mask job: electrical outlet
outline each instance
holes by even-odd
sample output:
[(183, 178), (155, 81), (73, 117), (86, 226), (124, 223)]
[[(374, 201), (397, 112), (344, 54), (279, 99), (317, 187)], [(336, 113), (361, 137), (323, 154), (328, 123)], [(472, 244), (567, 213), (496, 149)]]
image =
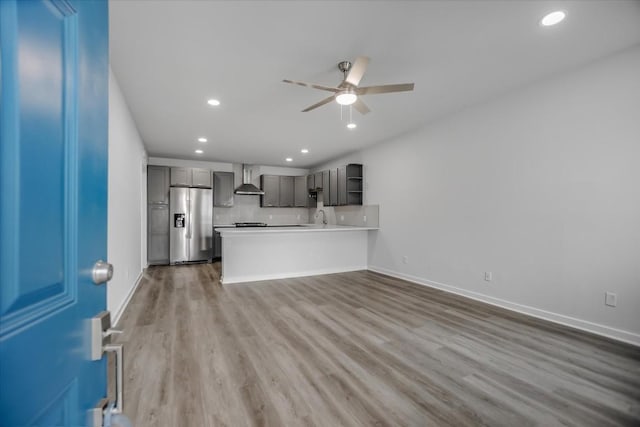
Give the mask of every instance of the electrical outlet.
[(365, 214), (363, 217), (363, 222), (367, 223), (365, 222), (367, 222), (367, 217)]
[(269, 215), (269, 218), (270, 220), (273, 219), (273, 215)]
[(297, 216), (297, 220), (300, 220), (301, 217), (299, 213)]
[(605, 305), (613, 307), (616, 307), (617, 303), (617, 294), (612, 292), (605, 292)]
[(344, 215), (340, 215), (340, 220), (343, 221), (344, 221)]
[(408, 264), (408, 255), (407, 257), (406, 255), (402, 257), (402, 260), (403, 264)]
[(484, 276), (484, 280), (487, 281), (492, 281), (492, 272), (485, 272)]

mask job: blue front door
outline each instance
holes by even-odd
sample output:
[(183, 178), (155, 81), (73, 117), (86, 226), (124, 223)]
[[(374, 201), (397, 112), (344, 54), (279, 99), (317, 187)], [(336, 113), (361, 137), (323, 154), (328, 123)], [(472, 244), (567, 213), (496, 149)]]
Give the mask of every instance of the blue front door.
[(108, 6), (106, 1), (26, 0), (0, 0), (0, 208), (0, 425), (4, 427), (27, 426), (78, 426), (86, 424), (86, 412), (106, 395), (106, 368), (104, 360), (90, 361), (88, 320), (106, 307), (106, 289), (91, 282), (92, 267), (97, 260), (106, 259), (108, 82)]

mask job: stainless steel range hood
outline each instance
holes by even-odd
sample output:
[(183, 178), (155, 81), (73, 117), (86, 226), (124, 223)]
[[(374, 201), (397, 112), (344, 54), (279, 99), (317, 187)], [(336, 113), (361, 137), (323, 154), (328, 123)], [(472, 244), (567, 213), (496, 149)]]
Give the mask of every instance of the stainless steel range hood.
[(251, 183), (251, 166), (243, 164), (242, 166), (243, 170), (243, 182), (234, 192), (235, 194), (244, 195), (264, 195), (264, 191), (261, 190)]

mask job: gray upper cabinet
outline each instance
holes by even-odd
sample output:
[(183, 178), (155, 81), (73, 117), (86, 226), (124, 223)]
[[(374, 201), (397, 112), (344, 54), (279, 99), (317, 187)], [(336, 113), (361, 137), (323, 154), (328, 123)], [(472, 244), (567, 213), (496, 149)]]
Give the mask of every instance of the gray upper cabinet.
[(307, 175), (307, 180), (306, 178), (307, 186), (307, 190), (310, 191), (315, 191), (315, 175), (313, 174), (309, 174), (311, 175)]
[(169, 167), (161, 166), (147, 166), (147, 201), (151, 204), (169, 204), (169, 196), (170, 178)]
[[(308, 177), (302, 176), (295, 176), (294, 179), (294, 206), (299, 207), (307, 207), (308, 203), (308, 187), (307, 185)], [(309, 176), (313, 177), (313, 175), (309, 175)]]
[(261, 207), (308, 207), (308, 201), (307, 176), (290, 176), (268, 175), (261, 175), (260, 180), (261, 188), (265, 193), (261, 198)]
[(314, 175), (314, 184), (316, 189), (318, 190), (322, 190), (323, 188), (323, 172), (316, 172)]
[(363, 169), (362, 164), (348, 164), (346, 167), (346, 183), (343, 188), (341, 184), (339, 186), (339, 192), (346, 190), (346, 205), (363, 205)]
[(323, 205), (325, 206), (329, 206), (331, 205), (330, 200), (330, 174), (329, 170), (326, 170), (321, 172), (322, 176), (322, 181), (323, 201)]
[(190, 187), (192, 183), (192, 176), (190, 168), (186, 168), (172, 167), (170, 173), (170, 182), (171, 186), (177, 186)]
[(212, 188), (211, 173), (209, 170), (205, 169), (192, 168), (172, 167), (170, 171), (170, 185), (173, 187), (189, 187)]
[(280, 176), (280, 190), (279, 199), (280, 200), (279, 207), (294, 207), (294, 176)]
[(347, 205), (347, 183), (346, 170), (346, 166), (341, 166), (343, 167), (338, 168), (337, 173), (338, 173), (337, 178), (338, 200), (338, 205), (341, 206)]
[(268, 175), (261, 175), (260, 179), (261, 187), (265, 194), (260, 196), (261, 198), (261, 207), (278, 207), (280, 204), (280, 176)]
[(191, 170), (192, 176), (192, 186), (202, 188), (212, 188), (211, 175), (210, 170), (204, 169), (195, 169), (195, 168)]
[(330, 206), (338, 206), (338, 168), (329, 170), (330, 174), (329, 190), (330, 202)]
[(232, 207), (234, 204), (234, 172), (213, 172), (214, 187), (213, 189), (214, 207)]

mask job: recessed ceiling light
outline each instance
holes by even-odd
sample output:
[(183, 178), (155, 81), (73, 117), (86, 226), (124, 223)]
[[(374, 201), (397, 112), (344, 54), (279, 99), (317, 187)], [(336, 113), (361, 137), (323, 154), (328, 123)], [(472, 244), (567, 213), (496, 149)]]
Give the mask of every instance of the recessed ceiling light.
[(354, 129), (358, 126), (354, 123), (349, 123), (348, 125), (347, 123), (347, 128), (350, 129)]
[(207, 142), (207, 138), (203, 137), (199, 137), (201, 138), (198, 138), (198, 141), (202, 143), (206, 143)]
[(304, 154), (306, 154), (310, 151), (307, 149), (301, 149), (301, 153)]
[(204, 151), (200, 149), (196, 149), (195, 152), (197, 154), (202, 154), (203, 152)]
[(543, 17), (540, 22), (540, 25), (545, 26), (552, 26), (557, 24), (564, 20), (566, 16), (566, 12), (561, 10), (559, 11), (555, 11), (548, 14)]
[(220, 105), (220, 101), (216, 99), (210, 99), (206, 102), (210, 105), (213, 106), (218, 106)]
[(293, 159), (289, 157), (285, 159), (287, 162), (292, 162), (293, 160)]

